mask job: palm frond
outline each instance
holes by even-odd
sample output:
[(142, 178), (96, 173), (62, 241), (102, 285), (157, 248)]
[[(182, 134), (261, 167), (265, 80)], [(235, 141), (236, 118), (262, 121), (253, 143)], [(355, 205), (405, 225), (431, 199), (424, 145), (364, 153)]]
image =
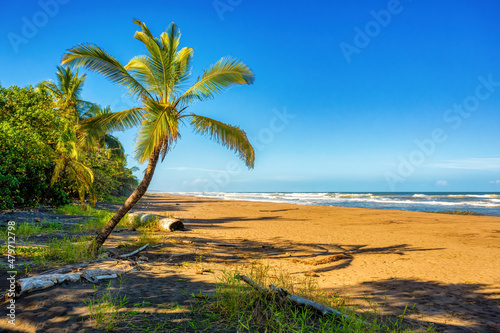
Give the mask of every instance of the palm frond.
[(206, 135), (218, 143), (239, 154), (240, 157), (245, 163), (249, 169), (253, 169), (255, 156), (254, 149), (248, 140), (245, 132), (238, 127), (229, 125), (213, 119), (193, 114), (185, 115), (191, 119), (191, 124), (196, 132)]
[(101, 114), (81, 121), (77, 128), (79, 144), (87, 148), (109, 132), (116, 131), (120, 131), (140, 125), (143, 119), (143, 114), (144, 112), (142, 108), (138, 107), (117, 112), (110, 112)]
[(146, 101), (148, 113), (143, 122), (138, 135), (136, 143), (135, 158), (141, 163), (147, 160), (155, 150), (157, 147), (161, 147), (162, 157), (163, 158), (174, 143), (179, 137), (178, 126), (178, 120), (176, 111), (171, 106), (159, 104), (151, 100)]
[(126, 88), (129, 95), (133, 97), (142, 96), (147, 96), (151, 97), (149, 92), (125, 69), (117, 59), (109, 55), (107, 52), (96, 45), (90, 44), (81, 44), (67, 51), (63, 56), (62, 64), (66, 64), (78, 67), (82, 66), (83, 67), (96, 72), (104, 76), (112, 82)]
[(208, 67), (194, 85), (182, 94), (178, 99), (175, 104), (188, 105), (197, 100), (201, 101), (207, 99), (212, 98), (217, 94), (221, 93), (227, 88), (234, 85), (245, 84), (252, 84), (254, 80), (254, 75), (250, 69), (243, 63), (235, 59), (227, 57), (228, 58), (223, 58), (214, 64)]
[(146, 56), (137, 56), (130, 61), (125, 67), (142, 85), (146, 87), (148, 91), (153, 92), (160, 96), (164, 94), (164, 87), (162, 79), (157, 71), (152, 68), (150, 58)]

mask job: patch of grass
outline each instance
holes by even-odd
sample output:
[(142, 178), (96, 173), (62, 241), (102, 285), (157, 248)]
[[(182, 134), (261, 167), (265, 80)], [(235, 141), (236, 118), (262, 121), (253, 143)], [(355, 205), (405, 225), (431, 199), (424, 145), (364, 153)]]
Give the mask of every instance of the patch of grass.
[(92, 217), (92, 218), (80, 224), (73, 226), (70, 231), (73, 232), (93, 232), (101, 230), (109, 221), (115, 213), (107, 211), (96, 209), (90, 206), (81, 206), (73, 205), (69, 204), (58, 208), (55, 211), (56, 214), (71, 215), (76, 215)]
[[(95, 241), (93, 237), (87, 236), (82, 236), (75, 239), (64, 238), (61, 241), (54, 238), (46, 245), (28, 246), (30, 245), (20, 246), (16, 247), (16, 255), (31, 261), (34, 264), (41, 267), (47, 267), (57, 265), (61, 265), (73, 263), (79, 263), (86, 262), (95, 258), (88, 250), (88, 247)], [(0, 248), (1, 253), (6, 253), (8, 250), (6, 244)], [(102, 249), (98, 254), (103, 253)]]
[[(99, 296), (84, 302), (84, 303), (88, 308), (90, 313), (90, 317), (95, 323), (95, 327), (100, 330), (108, 331), (112, 331), (116, 329), (119, 322), (123, 320), (126, 314), (119, 312), (120, 308), (122, 308), (128, 303), (126, 294), (123, 297), (119, 295), (119, 291), (114, 294), (111, 290), (111, 281), (107, 284), (106, 291)], [(95, 291), (97, 292), (97, 286), (94, 286)], [(122, 284), (120, 280), (120, 289)]]
[[(29, 237), (34, 235), (54, 233), (63, 229), (62, 225), (59, 223), (54, 221), (52, 222), (47, 222), (43, 221), (41, 222), (28, 222), (18, 223), (15, 227), (14, 231), (12, 231), (18, 238), (22, 238)], [(8, 229), (6, 228), (0, 230), (0, 238), (3, 239), (7, 238)]]
[[(395, 332), (412, 332), (408, 329), (403, 327), (403, 316), (393, 320), (383, 319), (376, 315), (376, 308), (361, 313), (356, 306), (346, 304), (346, 300), (321, 291), (311, 278), (295, 282), (290, 275), (280, 271), (271, 271), (268, 266), (254, 266), (245, 274), (261, 285), (266, 287), (272, 284), (278, 287), (285, 288), (288, 292), (331, 307), (350, 317), (326, 316), (321, 316), (309, 309), (296, 306), (280, 297), (262, 294), (236, 278), (237, 272), (224, 272), (219, 279), (213, 301), (203, 301), (207, 303), (200, 308), (207, 318), (218, 319), (218, 315), (225, 321), (226, 325), (240, 331), (285, 332)], [(367, 327), (363, 322), (369, 323)]]
[(125, 201), (129, 198), (126, 196), (122, 196), (118, 197), (114, 196), (105, 196), (107, 197), (103, 198), (103, 201), (108, 203), (121, 204), (125, 203)]
[(130, 241), (122, 245), (127, 250), (131, 250), (137, 248), (139, 248), (147, 244), (151, 246), (157, 245), (157, 244), (161, 242), (164, 236), (162, 235), (156, 235), (151, 231), (146, 230), (141, 232), (141, 233), (134, 241)]
[(446, 214), (455, 215), (474, 215), (478, 216), (483, 214), (471, 211), (464, 211), (456, 210), (454, 211), (431, 211), (430, 213)]

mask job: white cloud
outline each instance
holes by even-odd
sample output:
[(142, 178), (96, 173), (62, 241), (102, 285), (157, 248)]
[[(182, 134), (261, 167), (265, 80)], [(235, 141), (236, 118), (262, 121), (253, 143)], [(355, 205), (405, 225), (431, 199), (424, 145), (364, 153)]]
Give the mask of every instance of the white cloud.
[(456, 160), (451, 160), (440, 163), (434, 163), (428, 165), (434, 167), (448, 169), (458, 169), (481, 170), (500, 170), (500, 158), (470, 158), (466, 159)]
[(182, 183), (183, 186), (192, 186), (190, 187), (204, 185), (212, 181), (213, 180), (207, 179), (205, 179), (199, 178), (192, 181), (187, 181), (187, 180)]
[(489, 183), (494, 184), (500, 184), (500, 180), (492, 180), (494, 181), (489, 181)]
[(435, 183), (437, 184), (435, 185), (444, 186), (448, 185), (447, 181), (443, 180), (440, 180)]

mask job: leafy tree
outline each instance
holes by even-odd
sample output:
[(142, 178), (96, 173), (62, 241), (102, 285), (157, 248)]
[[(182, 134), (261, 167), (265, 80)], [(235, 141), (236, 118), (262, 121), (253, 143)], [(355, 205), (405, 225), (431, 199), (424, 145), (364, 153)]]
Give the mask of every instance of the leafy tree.
[(37, 91), (31, 87), (21, 88), (14, 86), (0, 89), (0, 209), (11, 209), (15, 207), (32, 206), (42, 203), (55, 204), (64, 204), (70, 201), (60, 182), (50, 186), (50, 180), (53, 168), (53, 162), (51, 158), (53, 149), (57, 144), (60, 131), (68, 125), (65, 120), (53, 114), (53, 101), (46, 95)]
[(249, 168), (254, 168), (254, 150), (247, 138), (245, 132), (238, 127), (229, 125), (210, 118), (192, 113), (187, 113), (186, 109), (196, 101), (201, 101), (212, 98), (232, 85), (253, 84), (254, 76), (251, 70), (243, 63), (231, 58), (223, 58), (207, 68), (194, 84), (187, 89), (183, 89), (191, 75), (192, 48), (179, 48), (180, 32), (173, 22), (159, 38), (155, 38), (143, 22), (133, 20), (142, 29), (133, 36), (145, 45), (147, 53), (134, 58), (125, 66), (97, 45), (91, 44), (81, 44), (69, 50), (64, 54), (62, 63), (91, 70), (104, 76), (114, 83), (124, 87), (130, 95), (141, 101), (141, 105), (131, 109), (96, 116), (83, 121), (80, 127), (87, 138), (101, 137), (103, 133), (115, 130), (121, 130), (140, 125), (139, 132), (135, 147), (135, 157), (141, 163), (148, 161), (143, 180), (109, 222), (95, 237), (98, 249), (122, 218), (145, 193), (152, 179), (158, 160), (164, 157), (180, 137), (179, 124), (186, 120), (197, 133), (209, 136), (217, 142), (238, 153)]

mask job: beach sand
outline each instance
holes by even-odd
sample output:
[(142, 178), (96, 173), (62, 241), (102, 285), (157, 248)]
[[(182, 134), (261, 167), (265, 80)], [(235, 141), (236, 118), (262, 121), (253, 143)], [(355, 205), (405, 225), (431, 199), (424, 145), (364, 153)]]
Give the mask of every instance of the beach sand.
[[(390, 314), (401, 314), (406, 305), (413, 308), (407, 311), (408, 317), (447, 325), (449, 331), (462, 329), (484, 332), (500, 332), (500, 217), (468, 216), (389, 210), (315, 206), (211, 199), (187, 196), (155, 195), (149, 195), (141, 206), (143, 210), (162, 215), (172, 215), (185, 219), (185, 226), (191, 230), (183, 234), (193, 239), (238, 244), (238, 248), (223, 250), (240, 258), (261, 260), (299, 276), (309, 272), (316, 272), (319, 286), (362, 303), (363, 295), (380, 305), (379, 311)], [(317, 261), (330, 258), (331, 263), (312, 265)]]
[[(182, 330), (186, 317), (193, 318), (188, 309), (193, 305), (193, 294), (212, 294), (215, 288), (216, 277), (224, 271), (243, 271), (256, 264), (262, 264), (290, 273), (295, 282), (312, 274), (319, 287), (347, 298), (348, 304), (359, 304), (361, 310), (369, 306), (365, 299), (378, 308), (377, 313), (395, 316), (405, 315), (406, 323), (419, 331), (425, 331), (429, 323), (435, 323), (438, 332), (500, 332), (500, 217), (466, 216), (375, 209), (331, 207), (224, 200), (175, 195), (147, 194), (133, 210), (183, 218), (187, 231), (156, 233), (167, 241), (161, 246), (147, 249), (139, 254), (144, 257), (141, 269), (126, 274), (123, 279), (110, 280), (111, 287), (127, 295), (127, 310), (134, 310), (134, 304), (152, 304), (141, 309), (140, 314), (126, 317), (136, 325), (148, 325), (152, 319), (158, 324), (168, 323), (170, 331)], [(14, 331), (6, 317), (0, 318), (0, 331), (19, 332), (95, 332), (88, 308), (82, 301), (95, 297), (94, 284), (79, 282), (64, 284), (23, 296), (16, 301), (16, 326)], [(140, 231), (120, 230), (120, 224), (104, 245), (115, 258), (125, 252), (119, 245), (139, 237)], [(11, 215), (19, 222), (27, 218), (48, 219), (38, 213)], [(122, 322), (120, 332), (138, 331), (132, 326)], [(168, 304), (176, 304), (186, 311), (164, 309)], [(209, 245), (215, 243), (235, 243), (236, 248)], [(100, 204), (98, 208), (116, 209), (118, 205)], [(77, 218), (60, 216), (59, 221), (71, 222)], [(101, 265), (117, 265), (110, 259), (97, 263)], [(0, 280), (6, 284), (8, 275), (3, 271)], [(103, 283), (97, 288), (104, 292), (108, 283)], [(216, 327), (209, 332), (229, 332)], [(207, 268), (210, 272), (199, 274), (200, 268)]]

